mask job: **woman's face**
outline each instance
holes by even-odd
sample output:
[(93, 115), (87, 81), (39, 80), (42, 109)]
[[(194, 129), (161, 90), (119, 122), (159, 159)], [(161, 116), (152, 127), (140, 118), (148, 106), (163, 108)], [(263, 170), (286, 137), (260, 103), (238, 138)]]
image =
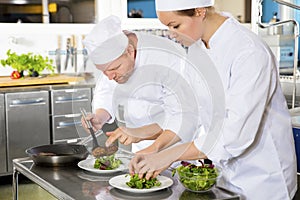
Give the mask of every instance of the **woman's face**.
[(203, 23), (203, 19), (202, 17), (194, 16), (184, 16), (172, 11), (158, 11), (157, 14), (159, 19), (164, 25), (168, 26), (169, 29), (171, 33), (170, 36), (171, 37), (177, 40), (177, 41), (185, 46), (189, 46), (202, 37), (203, 31), (202, 25)]

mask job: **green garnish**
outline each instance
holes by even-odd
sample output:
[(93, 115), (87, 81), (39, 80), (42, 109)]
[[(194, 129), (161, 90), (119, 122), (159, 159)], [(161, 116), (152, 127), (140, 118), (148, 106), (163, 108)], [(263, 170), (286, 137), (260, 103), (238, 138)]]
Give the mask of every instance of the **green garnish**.
[(204, 164), (201, 166), (197, 166), (193, 164), (183, 161), (181, 166), (177, 167), (176, 169), (172, 171), (172, 173), (173, 177), (176, 172), (177, 172), (179, 176), (180, 180), (181, 183), (187, 188), (194, 191), (204, 191), (210, 189), (216, 182), (216, 177), (217, 179), (219, 173), (217, 169), (214, 165), (210, 164)]
[[(160, 186), (161, 184), (162, 183), (158, 181), (157, 178), (151, 178), (148, 180), (145, 179), (147, 178), (139, 178), (138, 174), (133, 174), (135, 175), (130, 175), (130, 181), (125, 184), (132, 188), (141, 189), (149, 189), (155, 186)], [(127, 174), (126, 176), (128, 176)]]
[(94, 168), (104, 170), (112, 170), (118, 168), (121, 164), (122, 163), (120, 159), (115, 158), (114, 154), (109, 156), (104, 156), (96, 159), (94, 164)]

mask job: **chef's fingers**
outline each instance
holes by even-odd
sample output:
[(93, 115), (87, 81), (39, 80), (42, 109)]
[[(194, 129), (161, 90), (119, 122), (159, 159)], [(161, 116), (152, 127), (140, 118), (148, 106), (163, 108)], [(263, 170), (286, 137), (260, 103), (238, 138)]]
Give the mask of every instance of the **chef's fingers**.
[(111, 144), (117, 140), (122, 136), (122, 132), (117, 129), (115, 130), (116, 131), (110, 132), (105, 133), (109, 136), (105, 143), (106, 147), (110, 146)]
[(128, 137), (124, 135), (121, 135), (119, 138), (119, 142), (122, 144), (124, 144), (126, 141)]
[(106, 134), (108, 137), (112, 135), (114, 132), (115, 131), (110, 131), (112, 132), (106, 132)]
[(137, 163), (135, 170), (137, 174), (138, 172), (139, 178), (143, 178), (144, 176), (150, 169), (147, 165), (146, 161), (145, 160), (145, 159), (142, 160)]
[(119, 126), (119, 130), (123, 132), (125, 134), (129, 136), (133, 136), (132, 135), (129, 128), (121, 126), (120, 128)]
[(81, 123), (83, 128), (87, 129), (87, 125), (85, 121), (84, 117), (81, 117)]
[(131, 175), (135, 174), (135, 169), (136, 161), (136, 157), (135, 157), (133, 158), (132, 158), (130, 162), (128, 167), (129, 171), (129, 172)]
[(137, 166), (141, 159), (142, 161), (143, 157), (142, 155), (135, 155), (131, 160), (129, 164), (129, 170), (130, 174), (134, 174), (138, 172), (138, 166)]
[(89, 112), (86, 116), (86, 120), (92, 120), (94, 118), (94, 114), (90, 113)]
[(145, 176), (146, 180), (148, 180), (153, 177), (155, 172), (151, 170), (149, 170), (147, 171)]
[(131, 137), (127, 137), (127, 138), (123, 144), (125, 145), (129, 145), (133, 143)]
[(156, 178), (161, 172), (160, 170), (157, 170), (153, 173), (152, 178)]
[[(150, 178), (154, 178), (158, 176), (163, 170), (164, 169), (155, 169), (155, 167), (151, 165), (151, 163), (148, 164), (150, 165), (146, 165), (145, 164), (144, 169), (146, 169), (146, 170), (145, 174), (146, 173), (145, 177), (148, 181)], [(142, 171), (141, 172), (142, 174)]]

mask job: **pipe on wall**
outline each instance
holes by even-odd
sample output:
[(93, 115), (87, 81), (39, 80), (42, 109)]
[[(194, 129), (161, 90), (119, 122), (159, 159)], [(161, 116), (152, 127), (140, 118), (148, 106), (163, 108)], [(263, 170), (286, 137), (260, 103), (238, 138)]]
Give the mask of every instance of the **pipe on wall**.
[(49, 24), (50, 20), (49, 12), (48, 7), (48, 0), (42, 0), (42, 19), (43, 23)]

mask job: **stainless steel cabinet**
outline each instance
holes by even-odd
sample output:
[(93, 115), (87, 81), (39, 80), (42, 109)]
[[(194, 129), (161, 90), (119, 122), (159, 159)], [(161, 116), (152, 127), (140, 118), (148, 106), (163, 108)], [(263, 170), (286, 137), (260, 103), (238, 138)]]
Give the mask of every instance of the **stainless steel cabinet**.
[(27, 156), (25, 150), (30, 147), (40, 145), (46, 144), (50, 144), (50, 128), (49, 105), (49, 91), (36, 91), (32, 92), (5, 93), (6, 119), (6, 133), (7, 139), (8, 171), (11, 172), (12, 170), (12, 159), (17, 158), (23, 157)]
[(84, 108), (87, 112), (91, 112), (91, 88), (77, 88), (75, 89), (68, 89), (52, 90), (51, 92), (52, 124), (52, 137), (53, 143), (63, 143), (72, 141), (76, 142), (78, 138), (85, 137), (88, 135), (84, 130), (81, 125), (81, 117), (80, 108)]
[(0, 174), (6, 173), (7, 171), (7, 163), (6, 148), (6, 144), (5, 127), (5, 117), (4, 112), (5, 114), (4, 101), (4, 94), (0, 94), (0, 157), (2, 161), (0, 163)]

